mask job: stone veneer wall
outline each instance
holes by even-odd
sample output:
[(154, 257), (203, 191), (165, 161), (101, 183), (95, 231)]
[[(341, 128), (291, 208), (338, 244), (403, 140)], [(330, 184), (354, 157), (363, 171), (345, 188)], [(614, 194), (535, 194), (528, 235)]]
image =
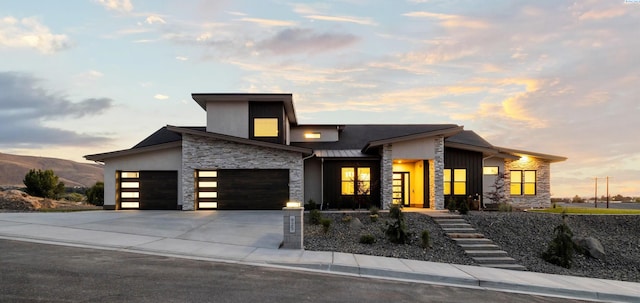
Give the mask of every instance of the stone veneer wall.
[(294, 152), (226, 141), (185, 134), (182, 134), (182, 175), (183, 197), (183, 210), (194, 210), (194, 178), (194, 170), (199, 169), (289, 169), (289, 200), (303, 202), (304, 197), (303, 190), (304, 186), (303, 177), (303, 158), (301, 153)]
[(443, 184), (444, 158), (444, 136), (438, 136), (435, 140), (435, 155), (433, 163), (434, 171), (434, 186), (433, 190), (436, 210), (441, 210), (445, 209), (444, 196), (443, 190), (444, 190)]
[(384, 145), (382, 150), (381, 169), (381, 199), (382, 209), (389, 209), (392, 203), (393, 199), (392, 185), (393, 169), (392, 146), (389, 144)]
[[(523, 195), (519, 196), (507, 195), (513, 205), (520, 208), (543, 207), (550, 207), (551, 203), (550, 184), (550, 162), (531, 157), (527, 161), (517, 160), (505, 160), (506, 173), (512, 170), (535, 170), (537, 179), (536, 182), (536, 195)], [(505, 191), (509, 194), (511, 182), (508, 176), (505, 180)]]

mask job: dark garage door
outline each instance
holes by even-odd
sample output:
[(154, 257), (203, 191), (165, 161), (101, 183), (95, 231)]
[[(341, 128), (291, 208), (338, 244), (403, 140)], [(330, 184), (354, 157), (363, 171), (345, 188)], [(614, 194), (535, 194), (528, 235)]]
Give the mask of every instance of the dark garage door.
[(286, 169), (231, 169), (229, 170), (218, 170), (218, 209), (229, 209), (278, 210), (284, 207), (289, 197), (289, 171)]
[(140, 171), (139, 180), (140, 184), (139, 188), (140, 196), (140, 209), (153, 210), (177, 210), (178, 186), (178, 178), (177, 171)]

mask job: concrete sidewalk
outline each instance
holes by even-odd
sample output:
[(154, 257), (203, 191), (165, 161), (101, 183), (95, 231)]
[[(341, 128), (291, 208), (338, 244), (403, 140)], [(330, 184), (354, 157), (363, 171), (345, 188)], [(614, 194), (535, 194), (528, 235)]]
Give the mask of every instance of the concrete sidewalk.
[(283, 219), (281, 211), (213, 211), (185, 212), (163, 211), (91, 211), (87, 212), (53, 213), (0, 213), (0, 238), (45, 243), (170, 256), (174, 257), (278, 267), (375, 278), (407, 280), (414, 282), (457, 286), (588, 300), (614, 302), (640, 302), (640, 283), (516, 271), (479, 267), (343, 253), (277, 249), (283, 237)]

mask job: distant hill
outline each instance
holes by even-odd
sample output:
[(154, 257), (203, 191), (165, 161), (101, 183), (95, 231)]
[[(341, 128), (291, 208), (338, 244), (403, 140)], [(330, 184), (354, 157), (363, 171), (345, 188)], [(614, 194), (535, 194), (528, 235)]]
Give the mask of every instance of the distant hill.
[(100, 165), (87, 163), (81, 163), (68, 160), (53, 158), (15, 155), (10, 154), (0, 153), (0, 186), (24, 186), (23, 181), (24, 177), (30, 169), (40, 169), (42, 170), (51, 169), (67, 187), (72, 187), (76, 186), (85, 187), (89, 187), (93, 185), (98, 181), (103, 181), (103, 169)]

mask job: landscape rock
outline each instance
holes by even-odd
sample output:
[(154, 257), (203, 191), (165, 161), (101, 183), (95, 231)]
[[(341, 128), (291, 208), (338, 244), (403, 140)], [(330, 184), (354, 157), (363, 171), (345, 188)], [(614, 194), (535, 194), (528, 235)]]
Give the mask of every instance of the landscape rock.
[(598, 259), (604, 259), (605, 255), (604, 248), (599, 240), (593, 237), (573, 237), (572, 240), (576, 246), (580, 248), (581, 251), (585, 252), (589, 256)]
[(364, 227), (364, 225), (360, 220), (359, 218), (355, 217), (356, 218), (352, 218), (352, 220), (350, 222), (350, 228), (353, 229), (360, 229)]

